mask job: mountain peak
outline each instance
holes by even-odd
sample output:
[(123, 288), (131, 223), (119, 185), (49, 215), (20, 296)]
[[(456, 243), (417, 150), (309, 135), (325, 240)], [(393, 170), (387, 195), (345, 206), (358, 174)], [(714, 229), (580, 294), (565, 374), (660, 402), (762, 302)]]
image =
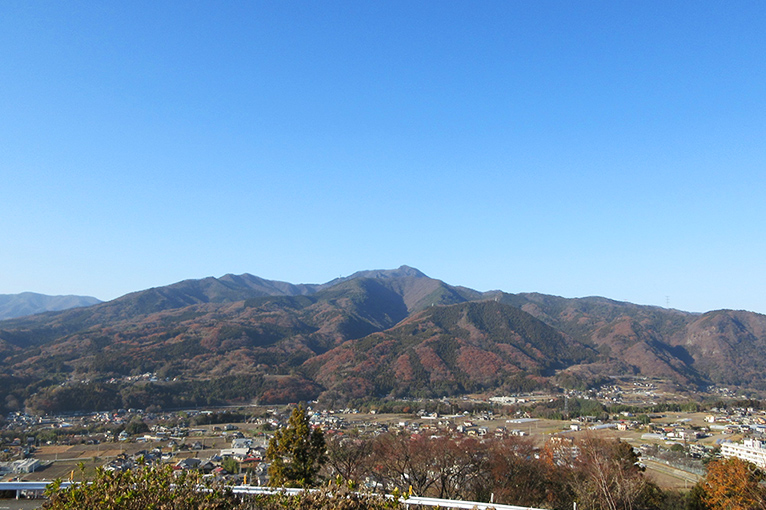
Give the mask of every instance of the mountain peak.
[(383, 269), (360, 271), (355, 273), (345, 279), (364, 278), (368, 278), (383, 279), (409, 277), (423, 278), (427, 278), (429, 277), (417, 269), (403, 264), (400, 268), (387, 270)]
[(405, 276), (422, 277), (428, 277), (426, 275), (416, 268), (407, 265), (403, 265), (394, 271), (401, 273)]

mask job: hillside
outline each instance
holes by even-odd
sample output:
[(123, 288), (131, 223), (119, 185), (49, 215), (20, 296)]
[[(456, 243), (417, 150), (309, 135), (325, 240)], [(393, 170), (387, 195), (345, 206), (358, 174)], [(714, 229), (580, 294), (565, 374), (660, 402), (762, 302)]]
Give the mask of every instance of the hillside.
[(94, 297), (69, 295), (61, 296), (52, 296), (29, 292), (25, 292), (18, 294), (6, 294), (0, 295), (0, 321), (8, 319), (37, 314), (52, 311), (59, 311), (74, 308), (90, 306), (102, 302)]
[(331, 351), (308, 360), (304, 365), (308, 374), (330, 391), (359, 398), (367, 394), (379, 397), (392, 396), (436, 397), (497, 389), (508, 392), (519, 391), (554, 374), (556, 370), (570, 365), (594, 360), (597, 356), (596, 350), (566, 337), (523, 311), (494, 301), (481, 301), (429, 308), (408, 318), (394, 328), (354, 341), (349, 341)]
[(155, 380), (140, 384), (143, 397), (137, 402), (197, 402), (201, 399), (284, 401), (328, 395), (343, 398), (451, 395), (477, 391), (510, 392), (542, 385), (588, 386), (615, 374), (657, 377), (691, 389), (715, 384), (766, 390), (766, 315), (722, 310), (700, 314), (632, 304), (596, 297), (572, 299), (536, 294), (484, 293), (434, 280), (414, 268), (403, 266), (394, 270), (364, 271), (323, 284), (295, 284), (266, 280), (249, 274), (181, 281), (172, 285), (135, 292), (103, 304), (0, 321), (0, 399), (9, 409), (27, 402), (56, 407), (64, 394), (70, 407), (93, 405), (76, 403), (88, 392), (64, 391), (81, 380), (103, 385), (99, 406), (135, 397), (136, 375), (156, 373)]
[(699, 314), (648, 306), (643, 306), (596, 297), (569, 299), (539, 294), (504, 294), (500, 300), (526, 311), (570, 337), (594, 347), (606, 358), (612, 358), (605, 366), (590, 366), (584, 371), (592, 376), (594, 372), (613, 374), (616, 362), (622, 363), (625, 370), (633, 374), (674, 380), (682, 385), (702, 386), (711, 385), (735, 386), (766, 391), (766, 374), (763, 370), (766, 359), (763, 355), (766, 344), (766, 315), (743, 311), (721, 310)]

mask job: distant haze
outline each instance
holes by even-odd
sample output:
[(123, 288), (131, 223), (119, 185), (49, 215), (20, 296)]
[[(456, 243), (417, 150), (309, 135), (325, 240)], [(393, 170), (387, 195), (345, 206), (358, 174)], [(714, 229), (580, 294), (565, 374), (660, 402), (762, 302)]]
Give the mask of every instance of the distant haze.
[(59, 311), (79, 307), (90, 306), (102, 302), (94, 297), (69, 295), (61, 296), (51, 296), (29, 292), (25, 292), (18, 294), (4, 294), (0, 295), (0, 320), (26, 316), (51, 311)]

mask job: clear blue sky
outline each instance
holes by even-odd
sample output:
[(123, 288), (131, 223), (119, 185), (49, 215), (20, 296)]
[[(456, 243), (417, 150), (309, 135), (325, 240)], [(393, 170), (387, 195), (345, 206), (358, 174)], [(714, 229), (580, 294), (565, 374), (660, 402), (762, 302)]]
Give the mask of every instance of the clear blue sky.
[(694, 311), (729, 308), (766, 311), (766, 2), (726, 2), (418, 1), (66, 2), (7, 0), (0, 9), (0, 293), (87, 294), (106, 300), (133, 291), (186, 279), (247, 272), (271, 279), (314, 284), (359, 270), (410, 265), (446, 282), (483, 290), (534, 291), (571, 297), (594, 295)]

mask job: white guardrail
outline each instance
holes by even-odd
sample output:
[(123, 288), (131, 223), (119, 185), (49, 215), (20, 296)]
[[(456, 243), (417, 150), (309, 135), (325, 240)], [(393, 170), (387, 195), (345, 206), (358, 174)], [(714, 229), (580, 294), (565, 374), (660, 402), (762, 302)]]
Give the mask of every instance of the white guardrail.
[[(471, 509), (484, 510), (545, 510), (540, 508), (479, 502), (411, 496), (400, 500), (407, 506), (412, 505), (473, 510)], [(285, 488), (277, 489), (269, 487), (241, 485), (230, 487), (235, 494), (276, 494), (285, 493), (291, 495), (297, 495), (305, 489), (295, 488)], [(16, 491), (18, 497), (22, 491), (43, 491), (53, 482), (0, 482), (0, 491)], [(60, 488), (66, 488), (76, 482), (61, 482)]]

